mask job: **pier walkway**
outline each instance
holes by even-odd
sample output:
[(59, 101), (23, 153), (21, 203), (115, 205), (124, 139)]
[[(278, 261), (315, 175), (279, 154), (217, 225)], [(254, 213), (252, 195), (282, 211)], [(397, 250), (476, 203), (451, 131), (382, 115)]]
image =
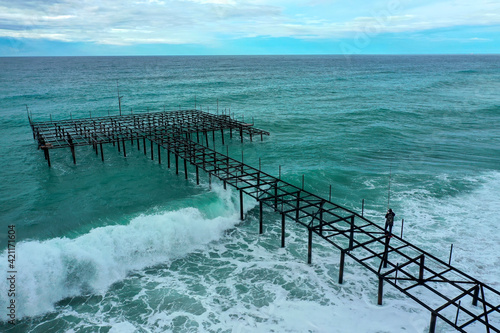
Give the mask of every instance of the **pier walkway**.
[(431, 313), (429, 332), (435, 332), (438, 320), (462, 332), (500, 332), (500, 292), (403, 239), (403, 235), (386, 237), (383, 228), (358, 213), (304, 190), (304, 185), (298, 187), (262, 171), (258, 168), (253, 167), (210, 148), (209, 132), (215, 143), (215, 135), (219, 133), (224, 145), (225, 136), (224, 131), (229, 131), (231, 139), (236, 132), (242, 143), (245, 135), (251, 140), (259, 135), (261, 140), (270, 133), (234, 119), (227, 115), (216, 115), (196, 110), (174, 111), (45, 122), (30, 122), (34, 136), (50, 167), (50, 150), (60, 148), (70, 148), (75, 164), (76, 160), (75, 146), (91, 145), (104, 162), (103, 144), (113, 144), (126, 157), (126, 143), (134, 144), (147, 155), (148, 145), (152, 160), (156, 158), (159, 163), (165, 162), (165, 152), (168, 167), (174, 166), (177, 174), (183, 171), (185, 179), (189, 174), (188, 167), (194, 168), (196, 181), (199, 185), (201, 170), (207, 173), (210, 181), (214, 177), (221, 181), (226, 189), (228, 184), (240, 192), (240, 217), (244, 220), (243, 196), (248, 195), (259, 202), (259, 233), (263, 233), (263, 206), (269, 207), (281, 215), (281, 247), (286, 245), (286, 221), (297, 222), (308, 230), (307, 249), (307, 261), (312, 264), (313, 234), (340, 250), (338, 283), (343, 283), (346, 255), (373, 273), (378, 279), (378, 305), (383, 303), (384, 286), (388, 284), (419, 304)]

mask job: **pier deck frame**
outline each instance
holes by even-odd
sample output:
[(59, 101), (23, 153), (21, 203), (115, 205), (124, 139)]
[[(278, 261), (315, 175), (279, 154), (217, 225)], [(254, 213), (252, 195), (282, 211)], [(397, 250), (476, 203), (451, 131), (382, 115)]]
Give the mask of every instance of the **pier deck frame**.
[(184, 161), (184, 176), (188, 178), (188, 163), (195, 167), (197, 184), (199, 184), (199, 169), (223, 182), (225, 189), (228, 184), (240, 193), (240, 218), (244, 220), (243, 198), (246, 194), (259, 202), (259, 233), (263, 233), (263, 207), (268, 207), (281, 215), (281, 247), (285, 246), (285, 234), (286, 221), (293, 221), (308, 229), (307, 261), (312, 264), (312, 238), (314, 233), (340, 251), (339, 283), (343, 283), (345, 260), (346, 255), (373, 273), (378, 277), (378, 304), (382, 305), (384, 284), (390, 285), (432, 313), (428, 332), (435, 332), (437, 318), (460, 332), (484, 328), (485, 332), (500, 332), (500, 292), (476, 279), (394, 234), (390, 238), (385, 235), (383, 228), (355, 212), (305, 190), (282, 180), (253, 167), (210, 148), (208, 133), (212, 133), (212, 148), (215, 142), (215, 133), (220, 133), (224, 145), (224, 130), (229, 130), (231, 139), (234, 131), (239, 135), (242, 143), (245, 134), (251, 139), (256, 136), (270, 135), (265, 131), (256, 129), (252, 125), (237, 121), (226, 115), (216, 115), (196, 110), (181, 110), (164, 112), (44, 122), (30, 122), (34, 138), (51, 166), (49, 150), (70, 147), (74, 163), (76, 163), (75, 147), (92, 145), (98, 155), (99, 149), (104, 162), (103, 144), (113, 144), (126, 155), (126, 143), (137, 144), (138, 151), (143, 146), (145, 156), (150, 144), (151, 160), (155, 155), (153, 146), (157, 147), (157, 161), (161, 163), (161, 149), (166, 150), (169, 169), (171, 165), (171, 153), (175, 158), (176, 173), (179, 174), (179, 158)]

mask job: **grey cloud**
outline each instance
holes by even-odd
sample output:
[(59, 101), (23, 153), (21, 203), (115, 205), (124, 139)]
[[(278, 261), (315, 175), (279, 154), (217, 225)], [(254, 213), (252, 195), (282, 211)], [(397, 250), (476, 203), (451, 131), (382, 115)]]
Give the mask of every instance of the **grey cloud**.
[[(29, 27), (25, 25), (13, 24), (4, 24), (0, 23), (0, 30), (22, 31), (26, 30)], [(39, 25), (31, 25), (30, 24), (29, 29), (42, 29), (46, 27), (47, 26)]]

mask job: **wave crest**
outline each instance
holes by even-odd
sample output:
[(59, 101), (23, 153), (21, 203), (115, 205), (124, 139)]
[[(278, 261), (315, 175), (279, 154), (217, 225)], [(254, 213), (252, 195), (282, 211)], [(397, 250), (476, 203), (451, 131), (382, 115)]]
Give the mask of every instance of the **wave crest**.
[[(235, 226), (239, 221), (237, 217), (237, 208), (230, 191), (222, 191), (216, 188), (217, 203), (211, 203), (208, 214), (213, 216), (214, 210), (225, 214), (211, 218), (196, 208), (190, 207), (153, 215), (142, 215), (132, 219), (129, 224), (100, 227), (92, 230), (88, 233), (74, 239), (64, 238), (55, 238), (44, 241), (24, 241), (17, 244), (16, 253), (16, 290), (17, 318), (39, 315), (53, 310), (56, 302), (68, 297), (91, 293), (103, 293), (114, 283), (124, 278), (131, 271), (175, 260), (205, 246), (210, 242), (219, 239), (227, 229)], [(0, 255), (0, 265), (7, 265), (7, 250)], [(0, 290), (8, 290), (7, 279), (1, 279)], [(2, 297), (0, 301), (0, 308), (6, 308), (9, 300)], [(6, 314), (2, 313), (1, 321), (8, 320)], [(7, 267), (2, 267), (3, 272), (7, 272)]]

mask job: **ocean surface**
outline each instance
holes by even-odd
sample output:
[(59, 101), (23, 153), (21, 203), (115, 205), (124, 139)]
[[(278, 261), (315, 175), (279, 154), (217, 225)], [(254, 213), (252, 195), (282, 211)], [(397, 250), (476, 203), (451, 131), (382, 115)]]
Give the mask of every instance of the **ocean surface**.
[[(258, 204), (246, 197), (246, 220), (240, 221), (237, 193), (214, 182), (210, 188), (207, 175), (201, 174), (202, 185), (196, 186), (193, 167), (189, 179), (129, 148), (126, 159), (111, 145), (105, 148), (105, 163), (88, 147), (76, 147), (77, 165), (73, 165), (70, 150), (51, 151), (51, 169), (33, 139), (26, 112), (27, 106), (36, 121), (118, 115), (117, 83), (124, 114), (195, 108), (214, 113), (227, 112), (272, 134), (262, 140), (226, 139), (230, 155), (257, 167), (260, 157), (263, 170), (286, 180), (299, 186), (304, 175), (306, 189), (328, 199), (331, 185), (332, 201), (360, 212), (365, 199), (365, 216), (382, 226), (388, 202), (396, 214), (395, 233), (399, 232), (403, 218), (405, 239), (446, 261), (453, 243), (453, 265), (498, 290), (500, 285), (500, 55), (423, 56), (336, 56), (97, 57), (0, 58), (0, 332), (428, 332), (431, 313), (387, 285), (382, 306), (377, 305), (377, 277), (347, 258), (343, 285), (338, 285), (339, 252), (317, 237), (313, 242), (313, 265), (307, 265), (307, 234), (304, 228), (288, 220), (286, 248), (280, 248), (280, 215), (266, 210), (263, 235), (258, 234)], [(16, 326), (7, 323), (9, 298), (7, 238), (9, 225), (16, 226)], [(454, 332), (438, 319), (437, 332)], [(216, 149), (225, 153), (219, 137)]]

